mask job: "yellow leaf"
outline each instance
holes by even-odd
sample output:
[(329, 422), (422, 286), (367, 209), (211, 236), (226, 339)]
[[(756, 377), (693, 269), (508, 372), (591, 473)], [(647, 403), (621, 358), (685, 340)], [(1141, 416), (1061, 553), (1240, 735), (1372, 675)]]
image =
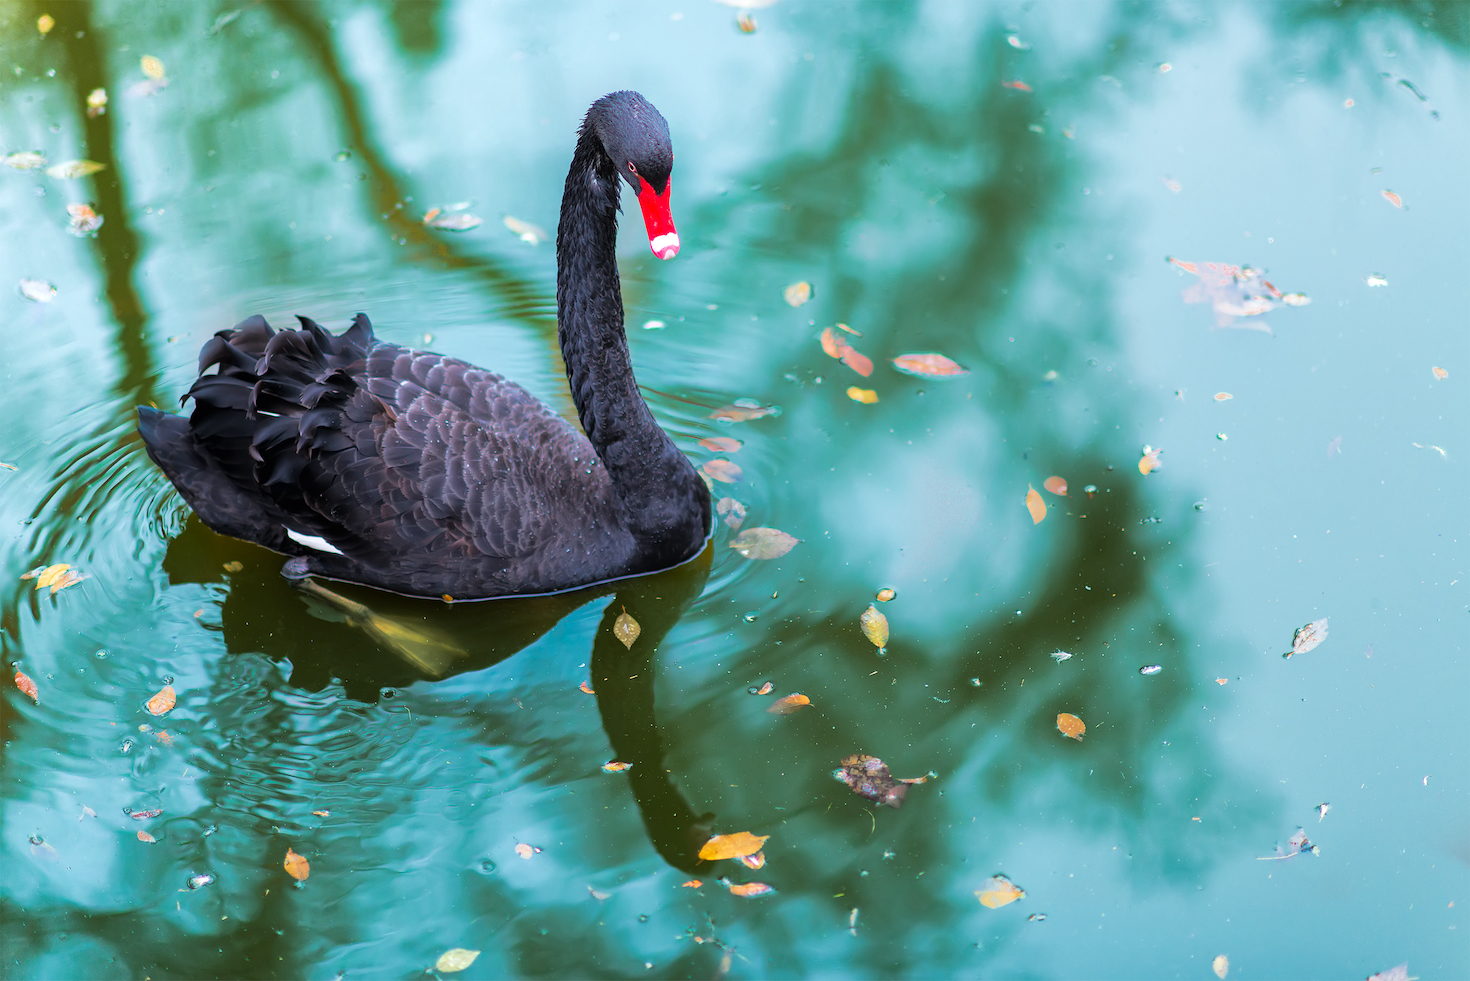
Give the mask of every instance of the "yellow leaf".
[(1041, 496), (1032, 486), (1028, 485), (1028, 490), (1025, 501), (1026, 506), (1034, 524), (1039, 524), (1046, 516), (1047, 507)]
[(284, 869), (290, 876), (298, 881), (304, 881), (309, 877), (310, 867), (307, 859), (295, 852), (289, 846), (283, 865)]
[(875, 596), (876, 600), (882, 602), (887, 602), (892, 601), (896, 596), (896, 592), (891, 588), (885, 587), (878, 590)]
[(794, 693), (775, 701), (766, 711), (772, 714), (790, 714), (811, 703), (808, 697), (799, 693)]
[(38, 591), (51, 585), (60, 578), (62, 574), (71, 568), (69, 564), (61, 563), (52, 565), (22, 576), (22, 578), (36, 578), (35, 589)]
[(731, 834), (713, 836), (704, 844), (699, 853), (699, 859), (706, 861), (715, 861), (752, 855), (760, 852), (770, 836), (758, 836), (745, 831)]
[(1057, 717), (1056, 723), (1058, 730), (1068, 737), (1081, 741), (1086, 729), (1084, 722), (1077, 716), (1067, 713), (1060, 713)]
[(784, 301), (793, 307), (798, 307), (809, 301), (813, 295), (813, 288), (808, 282), (802, 281), (790, 285), (783, 290)]
[(616, 618), (613, 627), (613, 632), (616, 638), (624, 644), (625, 648), (631, 648), (641, 632), (641, 627), (635, 619), (624, 611)]
[(158, 80), (163, 78), (165, 74), (165, 68), (163, 62), (155, 56), (145, 55), (141, 59), (141, 68), (144, 74), (149, 78), (154, 80)]
[(860, 617), (860, 625), (863, 633), (867, 639), (877, 647), (881, 649), (885, 648), (889, 639), (889, 627), (885, 615), (878, 611), (874, 605), (870, 604), (863, 612)]
[(155, 716), (163, 715), (172, 709), (176, 703), (176, 692), (171, 686), (166, 685), (160, 691), (150, 698), (146, 704), (147, 710)]
[(996, 875), (982, 883), (981, 889), (974, 891), (982, 906), (993, 909), (1001, 907), (1026, 897), (1025, 891), (1016, 886), (1007, 878), (1001, 875)]
[(37, 19), (36, 26), (39, 33), (43, 36), (47, 35), (55, 26), (55, 19), (48, 14), (43, 14)]
[(444, 973), (452, 973), (462, 971), (469, 967), (480, 955), (481, 951), (462, 948), (452, 948), (440, 955), (435, 964), (435, 970)]
[(849, 398), (863, 404), (872, 404), (878, 402), (879, 398), (875, 390), (863, 389), (856, 386), (851, 386), (845, 391)]

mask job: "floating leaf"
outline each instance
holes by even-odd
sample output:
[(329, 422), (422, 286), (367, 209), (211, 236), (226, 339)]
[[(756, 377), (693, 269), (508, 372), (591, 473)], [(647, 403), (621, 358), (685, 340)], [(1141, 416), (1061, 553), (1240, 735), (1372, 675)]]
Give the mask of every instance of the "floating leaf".
[(749, 898), (756, 897), (772, 893), (776, 890), (766, 883), (753, 882), (745, 884), (731, 884), (727, 883), (729, 891), (734, 895)]
[(1059, 664), (1073, 657), (1073, 654), (1059, 649), (1055, 652), (1049, 655), (1051, 657)]
[(875, 595), (875, 599), (880, 602), (889, 602), (896, 598), (896, 592), (891, 588), (885, 587), (878, 590)]
[(810, 283), (803, 281), (788, 285), (783, 291), (783, 297), (788, 304), (793, 307), (799, 307), (809, 301), (813, 295), (813, 289)]
[(1045, 490), (1057, 496), (1067, 496), (1067, 483), (1065, 479), (1059, 476), (1051, 476), (1046, 479), (1043, 484)]
[(757, 688), (753, 686), (749, 690), (749, 694), (763, 696), (768, 694), (774, 690), (774, 683), (767, 681)]
[(24, 580), (36, 579), (35, 590), (37, 591), (50, 586), (61, 579), (71, 566), (65, 563), (59, 563), (48, 566), (38, 567), (23, 574), (20, 578)]
[(1032, 518), (1034, 524), (1039, 524), (1046, 516), (1047, 507), (1040, 495), (1034, 488), (1028, 485), (1028, 491), (1025, 500), (1026, 507)]
[(742, 503), (732, 497), (722, 497), (716, 504), (717, 515), (721, 517), (732, 530), (738, 530), (746, 517), (746, 508)]
[(632, 768), (633, 764), (631, 763), (619, 761), (610, 761), (602, 766), (603, 771), (610, 773), (622, 772)]
[(737, 452), (743, 445), (742, 441), (729, 437), (709, 437), (699, 440), (699, 445), (716, 452), (733, 453)]
[(38, 704), (39, 700), (38, 689), (35, 682), (28, 676), (22, 672), (17, 671), (14, 677), (14, 682), (17, 688), (26, 695), (30, 697)]
[(303, 881), (307, 879), (310, 872), (309, 861), (301, 855), (294, 852), (289, 846), (283, 865), (285, 871), (294, 879), (298, 881)]
[(1396, 193), (1388, 189), (1384, 189), (1380, 192), (1382, 197), (1396, 208), (1402, 209), (1403, 205), (1401, 197)]
[(879, 398), (875, 390), (863, 389), (856, 386), (851, 386), (846, 391), (847, 396), (853, 400), (865, 404), (872, 404), (878, 402)]
[(1327, 617), (1307, 624), (1297, 629), (1294, 634), (1291, 651), (1282, 656), (1289, 659), (1294, 654), (1304, 653), (1313, 649), (1326, 639), (1328, 632), (1328, 622)]
[(19, 291), (23, 297), (34, 302), (43, 303), (50, 303), (58, 293), (56, 287), (48, 282), (40, 280), (22, 279), (19, 284)]
[(748, 832), (739, 832), (731, 834), (714, 836), (708, 839), (699, 852), (699, 858), (704, 861), (715, 861), (752, 855), (758, 853), (770, 836), (758, 836)]
[(104, 224), (104, 218), (96, 212), (89, 204), (68, 204), (67, 209), (69, 217), (69, 232), (79, 237), (93, 234)]
[(975, 894), (983, 906), (993, 909), (1001, 907), (1026, 897), (1025, 891), (1016, 886), (1006, 877), (1002, 875), (996, 875), (984, 881)]
[(1068, 737), (1081, 741), (1087, 727), (1080, 718), (1068, 713), (1060, 713), (1057, 717), (1056, 723), (1058, 730)]
[(892, 359), (892, 363), (897, 370), (913, 375), (927, 377), (948, 377), (969, 374), (968, 370), (945, 356), (935, 353), (912, 353), (901, 355)]
[(1150, 664), (1144, 666), (1139, 669), (1139, 674), (1146, 676), (1151, 676), (1159, 674), (1162, 670), (1162, 666), (1157, 664)]
[(537, 850), (528, 844), (524, 843), (517, 843), (514, 849), (516, 855), (526, 860), (530, 860)]
[(590, 687), (587, 682), (579, 683), (579, 689), (583, 692), (590, 695), (595, 695), (595, 690)]
[(484, 222), (481, 218), (468, 212), (444, 213), (439, 209), (435, 208), (426, 213), (423, 222), (428, 227), (440, 230), (459, 232), (467, 231), (480, 226)]
[(808, 697), (799, 693), (794, 693), (776, 700), (766, 711), (773, 714), (791, 714), (803, 707), (811, 704)]
[(161, 809), (153, 809), (149, 810), (139, 810), (130, 812), (129, 817), (135, 820), (144, 820), (153, 818), (159, 816), (163, 813)]
[(136, 836), (137, 840), (146, 843), (156, 843), (157, 839), (152, 835), (146, 831), (137, 831)]
[(860, 625), (864, 636), (880, 650), (886, 647), (889, 639), (889, 626), (885, 615), (877, 610), (871, 603), (860, 616)]
[(844, 338), (840, 337), (830, 328), (824, 328), (821, 337), (821, 344), (825, 353), (839, 360), (862, 376), (867, 377), (871, 375), (873, 368), (871, 359), (857, 351)]
[(710, 418), (724, 422), (739, 422), (748, 421), (768, 416), (779, 415), (780, 411), (779, 407), (763, 405), (753, 400), (747, 399), (739, 399), (732, 405), (724, 406), (716, 409), (711, 413)]
[(1233, 399), (1233, 394), (1226, 392), (1219, 392), (1212, 397), (1215, 401), (1220, 402)]
[(1310, 298), (1304, 293), (1297, 292), (1284, 294), (1280, 298), (1281, 302), (1289, 306), (1299, 307), (1311, 304)]
[(735, 538), (730, 541), (728, 547), (736, 550), (742, 556), (749, 559), (775, 559), (788, 553), (800, 540), (778, 529), (763, 527), (743, 529)]
[[(66, 569), (49, 581), (50, 592), (53, 596), (60, 590), (76, 584), (90, 578), (88, 575), (82, 574), (73, 569)], [(38, 582), (37, 590), (43, 586)]]
[(743, 472), (739, 466), (728, 460), (720, 459), (713, 459), (700, 466), (700, 471), (713, 480), (725, 483), (734, 483), (740, 480)]
[(1435, 379), (1440, 380), (1447, 378), (1448, 374), (1446, 370), (1434, 365), (1432, 368), (1432, 374)]
[(631, 648), (641, 632), (641, 627), (635, 619), (624, 610), (616, 619), (612, 628), (615, 636), (627, 649)]
[(98, 87), (88, 94), (86, 101), (88, 118), (94, 118), (105, 113), (108, 102), (108, 98), (105, 88)]
[(15, 169), (22, 170), (38, 169), (46, 166), (47, 158), (39, 153), (28, 151), (22, 151), (8, 154), (4, 159), (5, 164)]
[(311, 812), (314, 816), (323, 817), (327, 817), (330, 815), (330, 811), (325, 809), (318, 809)]
[(1025, 92), (1032, 92), (1033, 90), (1029, 85), (1022, 81), (1017, 79), (1017, 80), (1004, 81), (1001, 83), (1003, 87)]
[(1229, 960), (1226, 955), (1222, 954), (1217, 956), (1213, 959), (1212, 968), (1217, 977), (1223, 981), (1227, 976), (1229, 969)]
[(462, 971), (469, 967), (480, 955), (481, 951), (462, 948), (452, 948), (440, 955), (435, 964), (435, 970), (444, 973), (452, 973)]
[(165, 74), (165, 67), (162, 61), (155, 56), (145, 55), (141, 58), (140, 65), (144, 75), (153, 80), (159, 80), (163, 78)]
[(538, 226), (511, 216), (506, 216), (503, 220), (505, 227), (516, 235), (523, 241), (532, 245), (536, 245), (549, 239), (548, 233)]
[(882, 759), (864, 754), (854, 754), (842, 759), (840, 767), (833, 771), (833, 778), (847, 785), (856, 793), (881, 805), (899, 808), (907, 795), (908, 785), (927, 782), (932, 773), (921, 778), (895, 779)]
[(36, 24), (38, 32), (44, 37), (55, 27), (55, 19), (48, 14), (42, 14), (37, 20)]
[(107, 165), (89, 160), (80, 159), (68, 161), (51, 166), (46, 171), (48, 176), (58, 179), (75, 179), (93, 174), (105, 169)]
[(698, 888), (702, 886), (702, 880), (696, 879), (692, 879), (681, 883), (681, 887), (686, 888)]
[(1228, 684), (1228, 679), (1224, 678), (1215, 678), (1215, 683), (1222, 686)]
[(1163, 448), (1154, 448), (1145, 444), (1142, 451), (1142, 455), (1138, 463), (1139, 472), (1145, 476), (1160, 468), (1161, 464), (1158, 458)]
[(1406, 961), (1401, 964), (1369, 976), (1367, 981), (1410, 981), (1407, 968), (1407, 963)]
[(740, 856), (739, 860), (742, 864), (751, 869), (756, 870), (764, 867), (766, 861), (763, 852), (758, 852), (753, 855)]
[(161, 716), (171, 710), (176, 704), (176, 693), (172, 686), (165, 685), (162, 689), (148, 700), (146, 704), (147, 710), (155, 716)]
[(611, 893), (599, 891), (590, 885), (588, 887), (589, 894), (595, 899), (599, 901), (603, 901), (610, 897)]

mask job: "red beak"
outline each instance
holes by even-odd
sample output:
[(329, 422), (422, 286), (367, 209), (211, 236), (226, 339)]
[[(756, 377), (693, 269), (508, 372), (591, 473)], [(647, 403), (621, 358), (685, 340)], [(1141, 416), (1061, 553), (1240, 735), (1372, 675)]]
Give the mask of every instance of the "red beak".
[(673, 258), (679, 252), (680, 242), (670, 212), (671, 178), (667, 183), (662, 194), (658, 194), (640, 175), (638, 199), (644, 218), (651, 249), (656, 256), (665, 260)]

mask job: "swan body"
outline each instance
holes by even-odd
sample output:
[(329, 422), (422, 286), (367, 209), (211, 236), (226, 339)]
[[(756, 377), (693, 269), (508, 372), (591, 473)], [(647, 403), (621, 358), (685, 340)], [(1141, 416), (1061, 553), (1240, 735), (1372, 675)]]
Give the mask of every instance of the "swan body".
[(672, 153), (663, 116), (636, 92), (616, 92), (595, 102), (582, 125), (566, 184), (558, 233), (558, 333), (581, 432), (511, 381), (461, 360), (378, 341), (364, 314), (336, 336), (303, 316), (299, 329), (275, 331), (258, 315), (214, 336), (202, 348), (189, 418), (139, 406), (139, 429), (149, 454), (206, 526), (291, 556), (282, 570), (289, 577), (322, 576), (419, 596), (473, 599), (546, 594), (670, 568), (699, 554), (710, 533), (710, 497), (705, 484), (655, 421), (637, 389), (626, 341), (615, 251), (620, 179), (637, 191), (654, 254), (671, 259), (679, 243), (668, 209)]

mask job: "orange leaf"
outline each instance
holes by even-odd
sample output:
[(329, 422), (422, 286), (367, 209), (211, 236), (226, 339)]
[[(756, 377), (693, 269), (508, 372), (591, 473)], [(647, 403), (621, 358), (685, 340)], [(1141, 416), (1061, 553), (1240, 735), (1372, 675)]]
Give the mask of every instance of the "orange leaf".
[(720, 436), (721, 437), (710, 437), (699, 440), (699, 445), (712, 451), (730, 453), (737, 452), (743, 445), (741, 441), (733, 438)]
[(293, 878), (302, 882), (308, 878), (310, 870), (308, 861), (302, 856), (296, 853), (288, 846), (287, 854), (283, 864), (285, 871)]
[(698, 888), (703, 885), (702, 880), (696, 879), (692, 879), (686, 881), (681, 884), (681, 887), (690, 888)]
[(1084, 722), (1077, 716), (1067, 713), (1060, 713), (1057, 717), (1057, 728), (1066, 736), (1081, 741), (1086, 729)]
[(726, 483), (738, 482), (742, 476), (742, 471), (740, 467), (729, 460), (715, 459), (706, 462), (699, 469), (713, 480)]
[(773, 406), (765, 406), (748, 399), (740, 399), (734, 404), (717, 408), (710, 414), (710, 418), (723, 422), (741, 422), (779, 414), (780, 408)]
[(1163, 448), (1156, 449), (1146, 445), (1143, 449), (1141, 458), (1138, 464), (1138, 468), (1141, 474), (1146, 475), (1160, 468), (1161, 464), (1158, 458)]
[(39, 700), (38, 695), (38, 689), (35, 683), (30, 677), (19, 671), (17, 671), (14, 677), (14, 683), (22, 692), (30, 697), (38, 704)]
[(318, 810), (314, 810), (311, 812), (314, 816), (325, 817), (329, 816), (330, 810), (320, 809)]
[(1033, 520), (1033, 524), (1039, 524), (1046, 516), (1047, 507), (1040, 495), (1034, 488), (1029, 485), (1025, 501), (1027, 509)]
[(156, 843), (157, 839), (152, 835), (145, 831), (139, 831), (135, 834), (138, 840), (145, 843)]
[(149, 699), (146, 705), (149, 712), (156, 716), (160, 716), (171, 710), (176, 704), (176, 693), (171, 686), (167, 685)]
[(871, 376), (873, 369), (873, 363), (870, 358), (862, 354), (848, 344), (844, 349), (841, 358), (842, 362), (864, 377)]
[(1435, 366), (1431, 368), (1433, 376), (1438, 380), (1444, 380), (1448, 375), (1448, 371), (1439, 367)]
[(878, 402), (879, 398), (875, 390), (862, 389), (856, 386), (851, 386), (846, 391), (847, 396), (857, 402), (865, 404), (872, 404)]
[(828, 356), (839, 359), (842, 355), (842, 344), (846, 342), (840, 342), (833, 330), (829, 327), (824, 329), (820, 337), (820, 342), (823, 350)]
[(1026, 897), (1025, 891), (1016, 886), (1006, 876), (998, 875), (987, 879), (975, 893), (982, 905), (994, 909)]
[(1215, 401), (1219, 402), (1233, 399), (1233, 394), (1226, 392), (1218, 392), (1213, 397)]
[(877, 591), (875, 595), (876, 600), (882, 602), (888, 602), (893, 600), (896, 596), (896, 592), (892, 588), (884, 587)]
[(1218, 685), (1224, 685), (1228, 683), (1228, 679), (1224, 678), (1216, 678), (1215, 681)]
[(768, 694), (775, 688), (772, 682), (767, 681), (760, 686), (760, 688), (755, 691), (755, 694), (764, 696)]
[(758, 852), (753, 855), (743, 856), (739, 859), (743, 865), (751, 869), (761, 869), (766, 863), (763, 852)]
[(729, 891), (734, 895), (744, 897), (755, 897), (775, 892), (774, 888), (764, 883), (753, 882), (745, 884), (729, 884)]
[(703, 845), (699, 853), (699, 859), (706, 861), (715, 861), (733, 858), (738, 858), (758, 853), (770, 836), (758, 836), (745, 831), (731, 834), (713, 836)]
[(1059, 476), (1050, 476), (1044, 482), (1044, 489), (1053, 494), (1059, 496), (1067, 496), (1067, 481)]
[(595, 694), (595, 692), (585, 681), (579, 685), (579, 689), (583, 692), (587, 694)]
[(1032, 88), (1022, 81), (1017, 80), (1001, 82), (1004, 87), (1026, 92), (1033, 92)]
[(766, 711), (773, 714), (790, 714), (811, 703), (808, 697), (799, 693), (793, 693), (774, 702)]
[(921, 376), (944, 377), (968, 374), (968, 370), (945, 356), (935, 353), (916, 353), (900, 355), (891, 360), (896, 369), (909, 374)]
[(808, 282), (802, 281), (790, 285), (784, 289), (783, 296), (786, 302), (793, 307), (798, 307), (809, 301), (813, 295), (813, 289)]
[(1391, 190), (1385, 189), (1380, 192), (1384, 199), (1397, 208), (1402, 208), (1403, 206), (1401, 197)]

